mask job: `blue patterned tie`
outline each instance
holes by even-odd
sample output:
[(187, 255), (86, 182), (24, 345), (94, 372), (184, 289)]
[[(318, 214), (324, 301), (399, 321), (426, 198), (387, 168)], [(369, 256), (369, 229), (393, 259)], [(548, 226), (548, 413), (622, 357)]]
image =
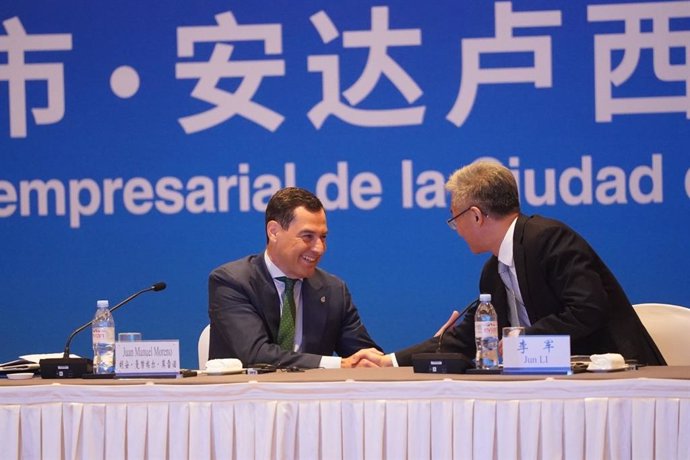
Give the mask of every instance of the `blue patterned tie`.
[(531, 324), (525, 307), (524, 305), (517, 296), (513, 279), (510, 269), (510, 267), (499, 261), (499, 274), (508, 292), (507, 299), (509, 306), (509, 317), (511, 326), (528, 326)]
[(294, 347), (295, 323), (295, 312), (296, 310), (294, 298), (294, 285), (297, 280), (285, 277), (277, 277), (278, 280), (284, 283), (285, 287), (283, 295), (283, 305), (277, 340), (277, 341), (281, 348), (287, 351), (293, 351)]

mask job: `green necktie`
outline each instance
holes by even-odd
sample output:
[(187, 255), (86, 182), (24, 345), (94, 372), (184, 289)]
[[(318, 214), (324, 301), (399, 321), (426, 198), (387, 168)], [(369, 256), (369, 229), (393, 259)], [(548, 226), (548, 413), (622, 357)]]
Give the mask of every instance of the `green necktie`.
[(283, 295), (283, 305), (277, 341), (281, 348), (287, 351), (293, 351), (294, 347), (295, 321), (295, 310), (296, 310), (294, 298), (294, 285), (297, 280), (285, 277), (277, 277), (276, 279), (284, 283), (285, 287)]

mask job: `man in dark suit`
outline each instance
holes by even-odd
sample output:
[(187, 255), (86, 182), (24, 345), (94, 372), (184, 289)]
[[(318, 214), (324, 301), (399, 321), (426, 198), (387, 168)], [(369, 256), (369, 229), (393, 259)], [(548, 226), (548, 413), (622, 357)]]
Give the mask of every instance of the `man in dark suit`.
[(297, 366), (303, 368), (330, 367), (351, 367), (354, 360), (361, 366), (370, 364), (366, 358), (346, 358), (365, 348), (377, 353), (379, 348), (369, 335), (360, 318), (347, 287), (342, 280), (316, 267), (326, 249), (327, 226), (324, 208), (320, 200), (309, 191), (289, 186), (276, 192), (267, 205), (265, 220), (267, 244), (265, 252), (225, 264), (213, 270), (209, 277), (209, 310), (210, 324), (209, 359), (226, 358), (238, 358), (245, 364), (266, 363), (281, 367)]
[[(521, 215), (516, 180), (508, 169), (495, 162), (477, 162), (457, 170), (445, 185), (451, 196), (451, 217), (447, 223), (466, 241), (472, 253), (492, 252), (483, 269), (480, 280), (480, 293), (490, 293), (497, 313), (499, 331), (505, 326), (524, 326), (526, 334), (568, 334), (571, 339), (571, 353), (580, 355), (619, 353), (626, 359), (637, 359), (641, 364), (664, 365), (665, 361), (635, 312), (616, 278), (588, 243), (572, 229), (560, 222), (542, 217)], [(475, 308), (470, 309), (458, 326), (448, 331), (443, 338), (443, 351), (460, 352), (471, 358), (475, 353), (474, 330)], [(411, 365), (411, 356), (416, 353), (436, 351), (439, 338), (432, 338), (422, 343), (378, 359), (380, 365)]]

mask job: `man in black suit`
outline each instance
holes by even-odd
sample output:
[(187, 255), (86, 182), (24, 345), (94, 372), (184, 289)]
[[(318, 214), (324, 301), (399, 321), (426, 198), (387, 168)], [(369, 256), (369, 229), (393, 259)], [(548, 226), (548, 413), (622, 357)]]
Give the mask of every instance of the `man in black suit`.
[[(492, 252), (483, 269), (480, 280), (480, 293), (490, 293), (497, 313), (499, 331), (505, 326), (525, 326), (525, 334), (570, 334), (572, 354), (581, 355), (608, 353), (619, 353), (626, 359), (637, 359), (641, 364), (664, 365), (665, 361), (635, 312), (616, 278), (588, 243), (576, 232), (561, 222), (538, 216), (526, 216), (520, 212), (517, 184), (511, 172), (498, 163), (485, 161), (473, 163), (456, 171), (445, 185), (451, 196), (451, 217), (447, 223), (466, 241), (472, 253)], [(475, 308), (470, 309), (458, 326), (448, 331), (443, 338), (443, 351), (460, 352), (471, 358), (475, 353), (474, 330)], [(436, 351), (439, 338), (432, 338), (424, 342), (387, 356), (379, 355), (378, 362), (382, 365), (411, 365), (412, 354)], [(368, 357), (376, 361), (376, 354)]]
[(365, 358), (346, 358), (365, 348), (377, 353), (379, 348), (369, 335), (360, 318), (347, 287), (342, 280), (316, 267), (326, 249), (327, 226), (324, 208), (320, 200), (309, 191), (290, 186), (276, 192), (268, 203), (265, 215), (265, 225), (267, 244), (265, 252), (225, 264), (213, 270), (209, 277), (209, 310), (210, 324), (209, 359), (226, 358), (239, 358), (244, 364), (265, 363), (281, 367), (297, 366), (303, 368), (330, 367), (351, 367), (355, 360), (361, 366), (372, 364)]

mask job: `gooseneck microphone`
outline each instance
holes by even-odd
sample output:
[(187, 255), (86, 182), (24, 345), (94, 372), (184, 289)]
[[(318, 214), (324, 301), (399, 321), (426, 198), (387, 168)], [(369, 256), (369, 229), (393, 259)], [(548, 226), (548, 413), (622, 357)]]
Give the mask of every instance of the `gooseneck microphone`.
[[(70, 358), (70, 346), (73, 338), (80, 332), (87, 328), (93, 323), (92, 319), (76, 329), (71, 333), (66, 342), (62, 358), (57, 358), (41, 359), (39, 363), (42, 378), (80, 378), (84, 374), (91, 373), (92, 369), (92, 365), (91, 360), (84, 358)], [(133, 294), (109, 309), (111, 313), (128, 303), (138, 296), (146, 292), (152, 291), (157, 292), (163, 290), (168, 286), (163, 282), (158, 282)]]
[(441, 352), (445, 334), (458, 320), (464, 316), (466, 312), (479, 303), (479, 300), (475, 300), (458, 312), (455, 310), (449, 319), (434, 337), (438, 337), (436, 352), (412, 354), (412, 360), (413, 368), (415, 373), (464, 374), (468, 368), (472, 367), (472, 361), (462, 353), (445, 353)]
[(442, 349), (443, 340), (446, 332), (448, 330), (456, 323), (458, 319), (462, 318), (468, 310), (478, 305), (480, 300), (476, 299), (465, 307), (458, 314), (455, 310), (448, 321), (437, 334), (439, 337), (436, 353), (440, 353)]
[[(149, 291), (153, 291), (155, 292), (163, 290), (168, 286), (163, 282), (159, 282), (152, 285), (133, 294), (119, 303), (113, 307), (109, 309), (111, 313), (129, 302), (141, 294)], [(83, 325), (73, 331), (68, 338), (65, 345), (64, 349), (63, 358), (69, 358), (70, 354), (70, 348), (71, 342), (74, 337), (77, 334), (82, 331), (93, 323), (93, 319)]]

